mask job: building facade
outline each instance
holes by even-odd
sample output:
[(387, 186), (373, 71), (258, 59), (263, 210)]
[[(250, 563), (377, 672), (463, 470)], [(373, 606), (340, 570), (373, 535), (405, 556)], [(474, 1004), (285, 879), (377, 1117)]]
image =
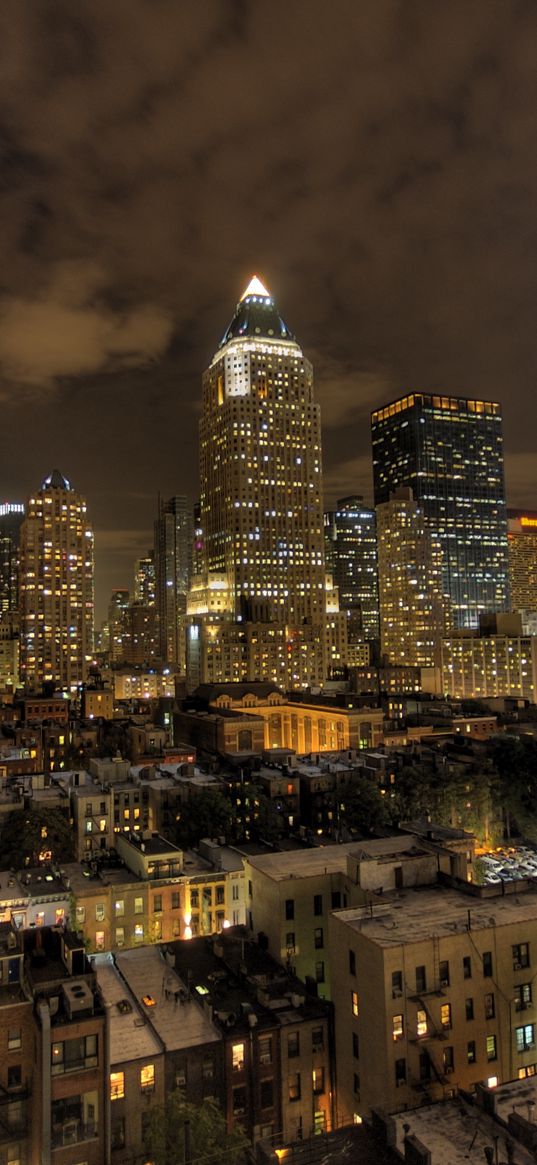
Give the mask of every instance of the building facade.
[(441, 638), (449, 621), (449, 600), (442, 593), (442, 555), (439, 541), (433, 538), (422, 508), (413, 498), (411, 488), (401, 486), (387, 501), (377, 506), (378, 559), (379, 582), (381, 654), (389, 664), (419, 667), (433, 667), (439, 664)]
[(158, 517), (155, 523), (155, 580), (159, 633), (159, 655), (162, 662), (178, 665), (180, 671), (184, 673), (186, 664), (185, 621), (187, 598), (192, 559), (192, 515), (185, 496), (175, 496), (160, 504)]
[(534, 890), (480, 897), (449, 886), (419, 885), (419, 877), (389, 889), (385, 872), (382, 898), (373, 887), (366, 905), (332, 913), (329, 924), (333, 992), (336, 999), (336, 1038), (339, 1118), (365, 1118), (379, 1105), (389, 1113), (453, 1096), (459, 1089), (473, 1090), (480, 1081), (492, 1087), (505, 1081), (532, 1076), (537, 1072), (537, 1033), (533, 979), (536, 907)]
[(466, 635), (462, 634), (450, 636), (442, 641), (442, 690), (447, 696), (458, 699), (473, 699), (497, 697), (514, 697), (535, 703), (537, 698), (537, 636), (523, 635), (519, 632), (502, 633), (501, 624), (497, 634), (481, 635), (475, 634)]
[(7, 612), (18, 613), (19, 597), (19, 553), (20, 531), (24, 516), (25, 508), (22, 503), (0, 503), (0, 615)]
[(516, 611), (537, 612), (537, 513), (511, 510), (508, 513), (508, 546), (511, 607)]
[(94, 571), (93, 530), (88, 518), (86, 501), (58, 471), (54, 470), (28, 502), (26, 516), (21, 529), (20, 558), (21, 670), (23, 682), (30, 688), (39, 689), (45, 681), (70, 690), (75, 690), (86, 678), (93, 651), (94, 607)]
[(417, 502), (422, 507), (433, 536), (439, 540), (442, 549), (443, 591), (451, 597), (455, 627), (477, 627), (480, 611), (506, 611), (509, 606), (507, 546), (507, 521), (505, 501), (501, 407), (498, 403), (419, 393), (412, 393), (372, 413), (372, 432), (375, 505), (388, 501), (391, 492), (400, 486), (410, 486)]
[(327, 568), (332, 571), (334, 582), (338, 589), (340, 609), (349, 612), (349, 639), (352, 644), (358, 636), (368, 640), (379, 639), (379, 603), (378, 596), (376, 518), (375, 511), (365, 505), (362, 496), (350, 496), (337, 501), (335, 509), (325, 513), (325, 549)]
[[(200, 431), (200, 463), (201, 493), (199, 527), (202, 531), (201, 578), (194, 580), (195, 599), (188, 611), (197, 619), (189, 631), (197, 649), (196, 682), (206, 680), (208, 647), (222, 641), (221, 666), (229, 670), (218, 679), (243, 680), (268, 677), (262, 659), (254, 650), (252, 664), (263, 670), (248, 675), (249, 663), (240, 652), (240, 630), (246, 623), (274, 629), (285, 687), (298, 687), (323, 679), (325, 668), (324, 618), (325, 592), (321, 465), (320, 410), (313, 397), (312, 369), (278, 312), (272, 297), (257, 279), (253, 279), (241, 298), (232, 321), (203, 379), (203, 404)], [(202, 600), (215, 578), (219, 580), (222, 599), (219, 611)], [(272, 667), (269, 632), (257, 632), (266, 644), (267, 665)], [(211, 637), (200, 633), (199, 623), (213, 623)], [(288, 655), (293, 656), (293, 664), (288, 668)]]

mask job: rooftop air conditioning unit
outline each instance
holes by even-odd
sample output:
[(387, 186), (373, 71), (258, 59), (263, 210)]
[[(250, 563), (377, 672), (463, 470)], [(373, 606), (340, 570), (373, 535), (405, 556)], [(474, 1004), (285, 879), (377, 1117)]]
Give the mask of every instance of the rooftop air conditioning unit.
[(93, 1014), (93, 994), (87, 983), (83, 980), (73, 980), (62, 985), (65, 1006), (68, 1017), (72, 1019), (82, 1014)]

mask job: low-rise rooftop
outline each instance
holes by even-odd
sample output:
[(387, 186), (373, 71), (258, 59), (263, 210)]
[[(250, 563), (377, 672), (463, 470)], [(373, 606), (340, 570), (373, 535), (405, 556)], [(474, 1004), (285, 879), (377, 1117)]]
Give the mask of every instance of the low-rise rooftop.
[(163, 947), (148, 946), (116, 954), (116, 964), (120, 973), (126, 982), (143, 1014), (151, 1024), (165, 1048), (169, 1051), (217, 1042), (220, 1036), (203, 1008), (198, 1006), (189, 996), (188, 985), (174, 970), (173, 959), (167, 960)]
[(276, 853), (248, 856), (249, 864), (275, 881), (283, 881), (293, 877), (302, 878), (340, 872), (347, 873), (347, 856), (353, 856), (361, 860), (388, 860), (392, 857), (400, 857), (405, 853), (417, 852), (415, 846), (415, 839), (409, 835), (403, 835), (319, 847), (297, 849)]
[(389, 892), (377, 903), (362, 907), (353, 907), (336, 911), (336, 917), (353, 929), (362, 933), (371, 941), (382, 947), (390, 947), (427, 940), (433, 936), (440, 938), (462, 932), (478, 930), (537, 919), (537, 891), (533, 888), (518, 893), (485, 898), (467, 897), (462, 891), (438, 885)]
[(120, 975), (111, 954), (94, 955), (92, 961), (97, 977), (97, 982), (108, 1011), (110, 1032), (110, 1064), (115, 1065), (134, 1060), (153, 1056), (162, 1052), (162, 1046), (153, 1029), (148, 1023), (143, 1010), (143, 1005), (139, 1005), (124, 979)]
[[(491, 1148), (493, 1152), (492, 1160), (502, 1162), (512, 1161), (512, 1165), (530, 1165), (536, 1158), (518, 1142), (513, 1147), (514, 1155), (509, 1159), (505, 1142), (512, 1139), (504, 1129), (496, 1123), (476, 1105), (470, 1104), (460, 1097), (400, 1113), (393, 1117), (396, 1131), (396, 1147), (406, 1161), (404, 1146), (406, 1136), (416, 1138), (430, 1153), (430, 1165), (467, 1165), (468, 1162), (485, 1162), (485, 1148)], [(495, 1151), (497, 1137), (498, 1156)]]

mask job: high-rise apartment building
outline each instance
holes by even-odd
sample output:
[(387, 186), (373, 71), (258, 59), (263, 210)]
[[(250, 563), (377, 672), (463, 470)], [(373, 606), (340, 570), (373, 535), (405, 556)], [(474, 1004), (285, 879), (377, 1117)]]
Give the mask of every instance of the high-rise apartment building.
[(19, 591), (18, 581), (19, 571), (19, 552), (20, 530), (24, 517), (24, 505), (20, 503), (13, 503), (7, 502), (0, 505), (0, 614), (7, 611), (14, 612), (18, 611)]
[(442, 559), (439, 541), (433, 539), (422, 509), (413, 498), (411, 488), (402, 487), (395, 491), (390, 500), (377, 506), (377, 521), (381, 652), (390, 664), (423, 667), (440, 666), (441, 640), (448, 622), (448, 602), (442, 594)]
[(47, 680), (72, 691), (85, 680), (93, 649), (94, 591), (94, 551), (93, 531), (87, 515), (86, 501), (58, 470), (54, 470), (28, 502), (26, 516), (21, 529), (20, 554), (21, 668), (23, 683), (36, 690)]
[(192, 515), (185, 496), (175, 496), (159, 505), (159, 515), (154, 525), (155, 541), (155, 572), (156, 600), (159, 624), (160, 656), (163, 662), (178, 665), (181, 671), (185, 670), (186, 649), (185, 638), (186, 630), (185, 621), (187, 597), (192, 560)]
[(129, 590), (122, 588), (116, 588), (112, 593), (108, 607), (108, 618), (107, 622), (108, 636), (108, 651), (111, 662), (122, 662), (125, 658), (125, 648), (128, 635), (127, 616), (130, 600)]
[(537, 611), (537, 513), (524, 511), (510, 510), (508, 514), (508, 546), (511, 604), (512, 610)]
[(141, 603), (148, 607), (154, 607), (156, 599), (155, 574), (155, 567), (154, 552), (152, 551), (147, 555), (136, 560), (134, 576), (134, 601)]
[[(246, 290), (203, 379), (203, 407), (200, 428), (200, 462), (201, 492), (199, 528), (202, 532), (202, 573), (194, 582), (188, 612), (199, 619), (191, 628), (192, 646), (198, 646), (197, 675), (205, 679), (205, 657), (216, 641), (233, 641), (233, 651), (220, 654), (225, 667), (220, 679), (273, 679), (290, 687), (323, 681), (325, 668), (324, 630), (325, 594), (321, 463), (320, 407), (314, 402), (312, 368), (280, 315), (270, 294), (255, 277)], [(256, 626), (257, 647), (250, 663), (241, 649), (241, 626)]]
[(378, 594), (376, 520), (375, 511), (365, 505), (362, 496), (350, 496), (337, 501), (335, 510), (325, 512), (325, 552), (327, 568), (332, 572), (334, 583), (338, 587), (340, 608), (349, 612), (349, 637), (351, 641), (358, 634), (368, 641), (379, 637), (379, 605)]
[(507, 552), (507, 520), (505, 503), (501, 409), (499, 403), (420, 393), (412, 393), (372, 413), (372, 428), (375, 505), (388, 501), (391, 492), (401, 486), (411, 486), (416, 500), (422, 507), (432, 534), (441, 543), (443, 564), (443, 590), (451, 597), (455, 627), (477, 627), (480, 612), (507, 610), (509, 603)]

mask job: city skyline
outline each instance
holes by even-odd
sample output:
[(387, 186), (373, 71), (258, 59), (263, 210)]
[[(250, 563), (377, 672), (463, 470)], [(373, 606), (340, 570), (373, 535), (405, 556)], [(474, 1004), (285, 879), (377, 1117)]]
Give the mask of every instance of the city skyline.
[(254, 270), (267, 282), (316, 370), (317, 393), (323, 412), (326, 505), (353, 492), (371, 501), (369, 410), (412, 390), (497, 400), (504, 406), (507, 504), (534, 508), (535, 340), (533, 323), (535, 166), (533, 141), (535, 10), (524, 2), (491, 14), (489, 4), (454, 4), (442, 13), (393, 3), (342, 4), (338, 21), (320, 3), (244, 8), (216, 4), (183, 20), (180, 8), (165, 1), (148, 7), (137, 1), (108, 11), (60, 5), (57, 25), (34, 7), (0, 15), (9, 68), (4, 75), (4, 285), (0, 305), (0, 386), (6, 442), (0, 493), (5, 500), (22, 500), (54, 464), (64, 468), (91, 504), (96, 533), (99, 610), (114, 586), (130, 585), (131, 563), (149, 548), (157, 496), (197, 495), (197, 425), (200, 373), (239, 293)]

